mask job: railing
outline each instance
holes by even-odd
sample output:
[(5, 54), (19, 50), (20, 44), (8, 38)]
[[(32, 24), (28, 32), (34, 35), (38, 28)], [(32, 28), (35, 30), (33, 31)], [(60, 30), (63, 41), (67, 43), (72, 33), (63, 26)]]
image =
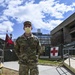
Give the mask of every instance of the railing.
[[(69, 57), (69, 53), (67, 53), (63, 55), (63, 59), (61, 63), (56, 67), (56, 69), (59, 74), (60, 75), (64, 75), (63, 74), (67, 75), (67, 71), (66, 73), (62, 68), (62, 66), (66, 57), (67, 59)], [(60, 73), (59, 68), (62, 72), (62, 74)]]
[[(60, 75), (63, 75), (64, 74), (67, 75), (67, 73), (63, 71), (62, 66), (63, 65), (65, 60), (68, 58), (69, 62), (68, 65), (69, 63), (69, 67), (71, 67), (71, 59), (75, 60), (75, 58), (73, 58), (75, 54), (75, 42), (73, 42), (71, 43), (63, 46), (65, 47), (61, 50), (63, 50), (63, 59), (61, 63), (56, 67), (56, 69)], [(58, 67), (63, 73), (63, 74), (61, 74), (59, 70), (58, 71)]]
[[(66, 57), (67, 58), (69, 59), (69, 66), (69, 68), (71, 64), (70, 63), (71, 63), (70, 59), (73, 59), (73, 58), (75, 54), (75, 47), (73, 46), (67, 48), (63, 48), (63, 64)], [(64, 53), (67, 52), (66, 54)], [(74, 60), (75, 60), (75, 59), (74, 59)]]

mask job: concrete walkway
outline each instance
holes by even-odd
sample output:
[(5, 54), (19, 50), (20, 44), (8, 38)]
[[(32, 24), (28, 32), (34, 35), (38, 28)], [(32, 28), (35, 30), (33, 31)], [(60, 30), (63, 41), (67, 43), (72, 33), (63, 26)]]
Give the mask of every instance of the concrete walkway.
[[(73, 73), (75, 73), (75, 57), (72, 57), (67, 59), (64, 61), (64, 64), (67, 68), (70, 69)], [(75, 74), (74, 74), (75, 75)]]
[[(62, 67), (61, 68), (62, 69), (59, 68), (58, 69), (60, 73), (61, 74), (57, 73), (59, 72), (57, 71), (55, 66), (50, 66), (38, 65), (39, 71), (39, 75), (61, 75), (59, 74), (63, 75), (74, 75), (72, 74), (66, 69)], [(19, 69), (19, 65), (17, 61), (13, 61), (11, 62), (4, 62), (4, 67), (18, 71)], [(65, 72), (66, 74), (63, 73), (63, 71)], [(61, 72), (61, 69), (64, 70), (62, 71)]]

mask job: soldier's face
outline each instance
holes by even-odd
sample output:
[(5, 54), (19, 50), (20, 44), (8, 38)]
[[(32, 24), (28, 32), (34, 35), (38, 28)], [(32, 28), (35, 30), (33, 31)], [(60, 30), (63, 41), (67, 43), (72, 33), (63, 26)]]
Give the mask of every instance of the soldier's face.
[(28, 24), (23, 27), (27, 28), (25, 27), (32, 27), (30, 26), (32, 25)]
[(25, 25), (24, 29), (26, 33), (31, 33), (32, 28), (31, 25)]

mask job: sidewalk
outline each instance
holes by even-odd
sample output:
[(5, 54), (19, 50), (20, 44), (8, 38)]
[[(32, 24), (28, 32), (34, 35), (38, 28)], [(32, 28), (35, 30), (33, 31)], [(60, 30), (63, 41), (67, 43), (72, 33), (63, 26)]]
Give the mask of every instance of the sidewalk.
[[(55, 66), (50, 66), (38, 65), (39, 71), (39, 75), (60, 75), (58, 72), (59, 71), (57, 71)], [(19, 69), (19, 65), (17, 61), (13, 62), (15, 61), (11, 62), (4, 62), (4, 67), (12, 69), (18, 71)], [(69, 71), (62, 67), (61, 68), (62, 68), (65, 73), (66, 71), (66, 74), (67, 75), (72, 75)], [(60, 69), (60, 68), (58, 68), (60, 73), (61, 73), (61, 75), (64, 75), (65, 75), (65, 74), (63, 74), (63, 73)]]

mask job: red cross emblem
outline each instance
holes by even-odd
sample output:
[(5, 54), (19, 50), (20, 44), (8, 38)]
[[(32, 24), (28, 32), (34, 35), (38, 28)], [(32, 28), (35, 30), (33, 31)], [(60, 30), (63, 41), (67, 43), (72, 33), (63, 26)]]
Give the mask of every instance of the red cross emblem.
[[(52, 56), (56, 56), (58, 53), (58, 47), (53, 47), (55, 48), (51, 48), (51, 52)], [(57, 53), (57, 54), (56, 55), (56, 53)]]

